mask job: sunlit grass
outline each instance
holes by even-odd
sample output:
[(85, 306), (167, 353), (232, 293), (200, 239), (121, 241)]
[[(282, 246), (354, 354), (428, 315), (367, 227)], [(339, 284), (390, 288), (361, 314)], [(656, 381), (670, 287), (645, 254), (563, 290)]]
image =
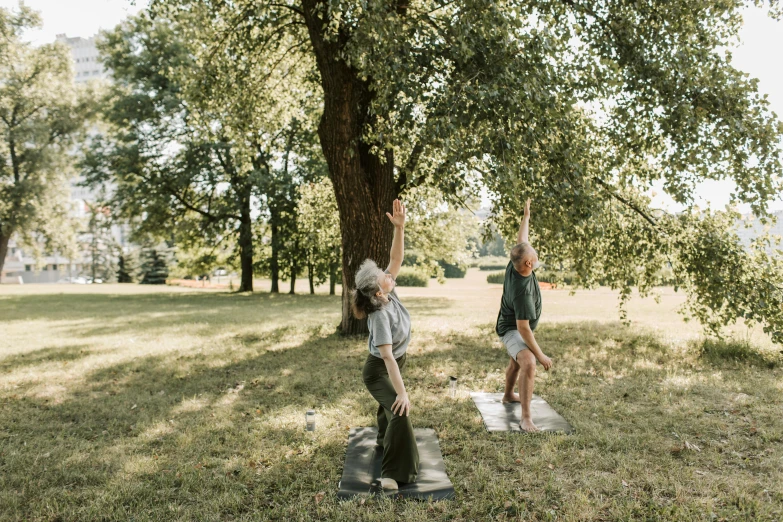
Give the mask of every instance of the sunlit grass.
[[(414, 337), (404, 378), (412, 397), (414, 426), (435, 428), (457, 499), (443, 503), (336, 500), (349, 427), (374, 424), (374, 403), (361, 383), (360, 372), (366, 353), (366, 339), (344, 339), (333, 332), (339, 319), (339, 296), (244, 295), (136, 286), (67, 287), (62, 295), (38, 286), (0, 290), (0, 518), (10, 520), (228, 520), (232, 519), (325, 520), (486, 520), (779, 520), (783, 515), (783, 394), (780, 351), (763, 340), (705, 341), (673, 312), (682, 297), (666, 289), (662, 305), (636, 299), (631, 305), (631, 328), (616, 322), (616, 297), (605, 289), (589, 293), (544, 292), (544, 316), (536, 338), (557, 364), (551, 373), (540, 373), (536, 390), (577, 428), (573, 436), (526, 436), (486, 433), (466, 391), (500, 391), (506, 358), (493, 330), (500, 290), (470, 273), (468, 279), (423, 289), (399, 289), (414, 318)], [(304, 431), (304, 412), (311, 407), (318, 412), (316, 433)], [(452, 400), (446, 391), (450, 374), (459, 377), (460, 394)]]

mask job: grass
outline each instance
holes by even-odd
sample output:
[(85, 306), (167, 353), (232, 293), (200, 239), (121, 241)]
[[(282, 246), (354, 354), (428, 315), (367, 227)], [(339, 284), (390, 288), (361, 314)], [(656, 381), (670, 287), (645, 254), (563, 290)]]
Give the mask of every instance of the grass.
[[(665, 289), (661, 304), (634, 298), (630, 307), (631, 327), (616, 322), (616, 295), (606, 290), (576, 293), (544, 291), (544, 314), (536, 338), (556, 363), (551, 373), (540, 372), (536, 390), (577, 428), (574, 436), (487, 434), (466, 390), (500, 391), (505, 358), (492, 329), (501, 290), (473, 268), (466, 279), (450, 280), (443, 286), (399, 289), (414, 319), (414, 337), (404, 378), (412, 396), (414, 425), (436, 429), (457, 500), (436, 503), (375, 500), (337, 501), (336, 494), (349, 427), (374, 425), (374, 405), (359, 378), (367, 340), (342, 338), (333, 332), (339, 318), (339, 297), (229, 294), (188, 289), (129, 286), (0, 287), (0, 520), (499, 520), (780, 520), (783, 515), (783, 365), (779, 350), (757, 333), (739, 327), (729, 343), (701, 339), (696, 325), (684, 323), (674, 312), (683, 297)], [(455, 400), (448, 397), (448, 375), (458, 375), (462, 392)], [(318, 431), (304, 431), (304, 412), (316, 408)]]

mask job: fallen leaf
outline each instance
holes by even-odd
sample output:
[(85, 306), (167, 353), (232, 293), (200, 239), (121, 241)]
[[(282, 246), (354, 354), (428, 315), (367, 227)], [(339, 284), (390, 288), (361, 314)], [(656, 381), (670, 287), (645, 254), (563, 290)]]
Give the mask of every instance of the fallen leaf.
[(137, 404), (135, 404), (129, 409), (133, 410), (137, 408)]
[(523, 462), (522, 459), (518, 459), (520, 458), (516, 459), (515, 458), (515, 463), (520, 464)]
[(622, 480), (622, 483), (623, 487), (629, 487), (628, 483), (624, 480)]
[(706, 472), (698, 470), (695, 470), (695, 473), (702, 476), (706, 475)]
[(316, 504), (318, 504), (323, 500), (325, 496), (325, 492), (323, 491), (319, 492), (315, 495), (315, 500)]
[(699, 452), (701, 451), (700, 447), (695, 444), (685, 441), (685, 446), (687, 449)]
[(505, 509), (507, 509), (511, 507), (512, 506), (512, 502), (510, 501), (506, 501), (504, 504)]

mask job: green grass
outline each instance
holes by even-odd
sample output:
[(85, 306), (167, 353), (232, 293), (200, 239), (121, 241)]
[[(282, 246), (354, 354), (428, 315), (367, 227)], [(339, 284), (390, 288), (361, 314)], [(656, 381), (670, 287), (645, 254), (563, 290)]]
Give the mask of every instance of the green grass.
[[(736, 328), (732, 342), (702, 340), (697, 327), (673, 314), (683, 297), (665, 289), (660, 305), (636, 298), (630, 305), (630, 328), (616, 321), (616, 295), (606, 290), (576, 293), (544, 291), (544, 313), (536, 338), (556, 363), (551, 373), (540, 372), (537, 389), (577, 430), (574, 436), (487, 434), (466, 390), (500, 391), (505, 355), (492, 330), (500, 291), (474, 269), (465, 278), (426, 288), (405, 288), (398, 291), (414, 317), (414, 339), (404, 377), (412, 398), (414, 426), (436, 429), (457, 500), (434, 503), (376, 500), (337, 501), (336, 494), (349, 427), (374, 425), (374, 405), (359, 378), (367, 340), (342, 338), (333, 332), (339, 318), (339, 297), (225, 293), (135, 286), (57, 287), (0, 287), (0, 519), (7, 520), (494, 520), (780, 520), (783, 515), (783, 365), (779, 349), (753, 331)], [(455, 400), (448, 397), (448, 375), (458, 375), (462, 393)], [(318, 431), (304, 431), (304, 412), (316, 408)]]

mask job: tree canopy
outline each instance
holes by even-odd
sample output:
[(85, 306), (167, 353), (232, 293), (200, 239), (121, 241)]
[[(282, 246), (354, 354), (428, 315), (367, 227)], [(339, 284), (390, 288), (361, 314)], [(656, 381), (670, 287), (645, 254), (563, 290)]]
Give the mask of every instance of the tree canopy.
[[(518, 221), (526, 196), (536, 201), (535, 238), (545, 260), (570, 262), (585, 286), (595, 284), (599, 277), (628, 296), (633, 287), (647, 293), (652, 275), (666, 262), (670, 263), (690, 296), (688, 310), (710, 326), (739, 318), (759, 322), (780, 338), (783, 276), (777, 260), (761, 250), (744, 252), (731, 228), (731, 212), (703, 212), (694, 207), (694, 187), (705, 179), (730, 179), (737, 185), (731, 201), (750, 204), (756, 215), (767, 216), (767, 203), (781, 192), (781, 125), (753, 80), (733, 67), (727, 48), (737, 39), (744, 3), (707, 0), (694, 2), (548, 1), (433, 0), (365, 2), (357, 0), (289, 0), (273, 3), (239, 0), (229, 3), (216, 0), (155, 0), (153, 13), (188, 13), (197, 8), (221, 29), (204, 45), (237, 62), (264, 55), (266, 44), (283, 35), (295, 43), (290, 52), (311, 58), (300, 63), (317, 70), (324, 100), (319, 135), (340, 210), (344, 257), (342, 282), (350, 288), (357, 265), (367, 256), (385, 263), (391, 233), (383, 214), (394, 198), (417, 185), (436, 187), (446, 198), (459, 198), (485, 187), (492, 196), (494, 222), (509, 237)], [(652, 208), (648, 192), (655, 182), (687, 210), (675, 216)], [(344, 304), (343, 332), (363, 331)], [(727, 277), (731, 270), (744, 270), (759, 277)], [(750, 307), (763, 294), (765, 307)], [(771, 2), (773, 16), (779, 15), (777, 2)]]
[(14, 235), (23, 243), (37, 251), (42, 245), (49, 250), (58, 250), (65, 255), (74, 255), (73, 223), (69, 217), (69, 175), (73, 175), (71, 149), (75, 138), (83, 129), (90, 112), (89, 96), (80, 96), (74, 85), (68, 49), (59, 44), (49, 44), (36, 47), (22, 40), (24, 30), (39, 26), (41, 22), (37, 14), (22, 4), (16, 12), (0, 7), (0, 272), (4, 262), (10, 237)]

